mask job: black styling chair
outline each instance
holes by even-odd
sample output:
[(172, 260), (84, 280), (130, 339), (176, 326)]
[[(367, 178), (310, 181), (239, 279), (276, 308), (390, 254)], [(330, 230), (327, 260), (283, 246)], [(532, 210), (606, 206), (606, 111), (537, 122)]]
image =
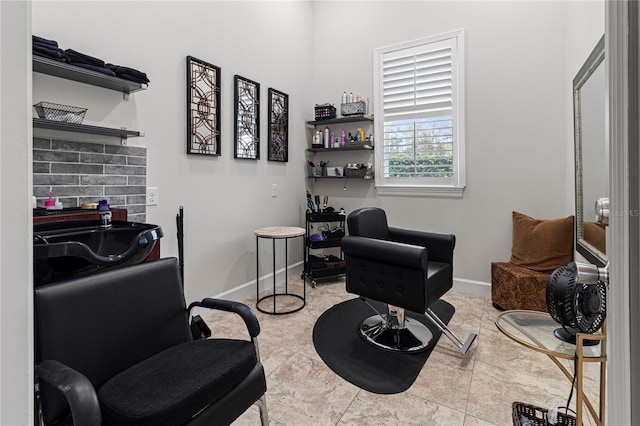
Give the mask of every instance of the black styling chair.
[(380, 313), (369, 304), (376, 314), (364, 320), (360, 326), (359, 331), (366, 341), (385, 349), (403, 352), (415, 352), (427, 349), (433, 345), (433, 334), (424, 324), (405, 315), (405, 310), (423, 314), (458, 347), (463, 355), (467, 353), (477, 335), (473, 334), (463, 343), (429, 307), (453, 286), (453, 254), (456, 237), (452, 235), (389, 227), (384, 209), (367, 207), (354, 211), (347, 216), (348, 236), (343, 237), (341, 244), (346, 260), (346, 291), (359, 295), (367, 303), (367, 298), (388, 304), (388, 313)]
[[(36, 387), (42, 422), (47, 425), (68, 424), (83, 425), (228, 425), (255, 403), (259, 408), (262, 425), (268, 425), (265, 374), (259, 358), (257, 339), (260, 329), (257, 318), (248, 306), (235, 302), (207, 298), (186, 307), (178, 263), (174, 257), (110, 270), (102, 273), (71, 280), (44, 285), (35, 289)], [(201, 321), (188, 322), (194, 306), (232, 312), (242, 317), (249, 331), (246, 340), (205, 338), (211, 333), (198, 315), (192, 317)]]

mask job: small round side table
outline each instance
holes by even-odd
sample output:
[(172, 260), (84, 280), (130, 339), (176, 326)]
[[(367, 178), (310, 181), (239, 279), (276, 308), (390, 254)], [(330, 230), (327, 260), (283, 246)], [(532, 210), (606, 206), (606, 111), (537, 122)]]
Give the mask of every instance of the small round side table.
[[(276, 226), (262, 228), (255, 230), (256, 240), (256, 308), (261, 312), (274, 315), (294, 313), (300, 310), (306, 305), (306, 277), (303, 278), (303, 290), (302, 295), (290, 293), (288, 283), (288, 240), (291, 238), (304, 237), (306, 232), (304, 228), (298, 227)], [(259, 249), (259, 238), (272, 239), (273, 263), (273, 289), (272, 293), (260, 298)], [(285, 275), (284, 292), (277, 292), (276, 287), (276, 240), (284, 238), (285, 252), (285, 262), (284, 271)], [(302, 302), (290, 309), (280, 310), (277, 309), (276, 300), (279, 298), (292, 298), (297, 299)], [(264, 309), (260, 306), (262, 302), (270, 298), (273, 302), (271, 310)]]

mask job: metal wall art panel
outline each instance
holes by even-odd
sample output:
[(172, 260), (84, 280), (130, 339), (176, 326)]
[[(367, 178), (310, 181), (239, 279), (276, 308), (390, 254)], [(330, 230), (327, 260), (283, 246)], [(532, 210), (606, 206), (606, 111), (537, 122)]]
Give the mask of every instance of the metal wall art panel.
[(272, 88), (268, 88), (268, 103), (269, 125), (268, 142), (269, 150), (268, 161), (288, 162), (288, 95)]
[(235, 109), (234, 158), (243, 159), (251, 159), (256, 160), (260, 158), (260, 145), (259, 141), (260, 125), (259, 119), (260, 89), (260, 84), (256, 82), (235, 74), (234, 81)]
[(221, 93), (220, 87), (221, 73), (221, 68), (188, 55), (187, 58), (187, 154), (213, 155), (217, 156), (221, 155), (220, 97)]

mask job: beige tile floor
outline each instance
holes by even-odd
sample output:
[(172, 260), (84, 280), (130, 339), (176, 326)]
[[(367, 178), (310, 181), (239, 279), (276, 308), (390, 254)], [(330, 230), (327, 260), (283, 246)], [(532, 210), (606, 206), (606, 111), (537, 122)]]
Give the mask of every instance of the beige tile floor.
[[(314, 289), (307, 281), (307, 304), (301, 311), (289, 315), (273, 316), (256, 311), (261, 327), (259, 341), (262, 361), (267, 377), (267, 402), (271, 425), (460, 425), (469, 426), (512, 425), (512, 401), (519, 401), (547, 408), (556, 397), (560, 406), (566, 405), (571, 385), (547, 356), (521, 346), (505, 336), (496, 328), (494, 321), (499, 313), (487, 299), (450, 292), (442, 298), (455, 306), (456, 312), (448, 325), (463, 340), (471, 331), (479, 334), (474, 346), (466, 357), (459, 355), (455, 346), (443, 335), (414, 384), (404, 393), (393, 395), (378, 395), (363, 390), (345, 381), (328, 368), (316, 353), (312, 340), (312, 332), (316, 319), (329, 307), (356, 296), (346, 293), (343, 279), (320, 282)], [(215, 313), (207, 317), (215, 336), (243, 336), (244, 325), (236, 316), (226, 313)], [(585, 388), (593, 400), (597, 398), (596, 363), (588, 368)], [(258, 409), (254, 406), (233, 423), (238, 426), (259, 424)], [(301, 280), (295, 277), (290, 284), (291, 288), (301, 290)], [(255, 299), (244, 301), (255, 309)], [(575, 409), (575, 392), (571, 406)]]

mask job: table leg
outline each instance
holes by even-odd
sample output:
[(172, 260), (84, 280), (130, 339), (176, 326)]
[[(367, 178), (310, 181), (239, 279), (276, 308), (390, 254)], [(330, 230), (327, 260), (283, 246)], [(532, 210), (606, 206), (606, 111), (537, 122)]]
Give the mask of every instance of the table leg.
[(276, 290), (276, 251), (275, 253), (276, 248), (275, 239), (272, 239), (273, 245), (272, 249), (273, 251), (273, 304), (273, 312), (276, 313)]
[[(574, 362), (577, 363), (576, 368), (576, 420), (578, 426), (583, 426), (583, 395), (583, 370), (582, 353), (578, 353)], [(579, 344), (577, 349), (581, 352), (582, 350), (582, 346), (583, 345)]]
[(306, 278), (307, 260), (306, 256), (307, 252), (306, 253), (307, 248), (306, 239), (306, 234), (302, 235), (303, 257), (303, 275), (302, 273), (303, 279), (303, 297), (306, 304)]

